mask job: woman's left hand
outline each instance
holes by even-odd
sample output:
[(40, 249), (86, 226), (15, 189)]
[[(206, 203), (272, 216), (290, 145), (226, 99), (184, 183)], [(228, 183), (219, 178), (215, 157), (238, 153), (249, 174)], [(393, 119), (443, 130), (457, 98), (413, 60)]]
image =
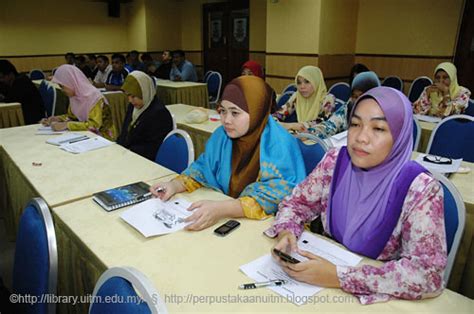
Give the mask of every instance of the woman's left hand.
[(330, 288), (339, 288), (340, 286), (339, 280), (337, 276), (336, 265), (321, 257), (314, 255), (309, 252), (298, 249), (298, 253), (303, 256), (308, 258), (309, 260), (294, 264), (281, 261), (280, 263), (283, 269), (288, 275), (296, 280), (310, 284)]
[(193, 214), (185, 219), (185, 222), (193, 222), (186, 226), (185, 229), (195, 231), (201, 230), (213, 225), (223, 217), (223, 206), (222, 202), (205, 200), (203, 201), (199, 201), (192, 203), (188, 209), (189, 211), (194, 210)]
[(62, 131), (67, 129), (67, 122), (52, 122), (51, 125), (52, 130), (57, 131)]
[(444, 95), (448, 94), (449, 92), (449, 87), (441, 83), (437, 83), (433, 84), (436, 85), (437, 89)]

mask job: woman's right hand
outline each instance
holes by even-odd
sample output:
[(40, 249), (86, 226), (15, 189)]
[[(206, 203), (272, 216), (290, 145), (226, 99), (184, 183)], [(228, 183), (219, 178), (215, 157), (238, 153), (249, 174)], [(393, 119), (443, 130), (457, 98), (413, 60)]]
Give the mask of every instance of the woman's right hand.
[(282, 122), (280, 123), (285, 129), (290, 130), (296, 130), (294, 131), (304, 132), (306, 129), (303, 123), (286, 123)]
[(297, 250), (297, 243), (296, 238), (294, 234), (287, 230), (283, 230), (285, 231), (280, 232), (278, 237), (278, 241), (276, 245), (272, 248), (271, 253), (274, 259), (278, 261), (282, 260), (273, 252), (273, 249), (276, 249), (288, 254), (292, 252), (296, 252)]
[(177, 193), (184, 192), (185, 188), (180, 181), (176, 180), (171, 180), (173, 181), (165, 182), (161, 182), (156, 184), (151, 187), (150, 186), (150, 191), (154, 196), (159, 198), (164, 201), (168, 200)]
[(50, 117), (41, 119), (40, 122), (43, 126), (50, 126), (52, 122), (59, 122), (62, 120), (56, 116), (52, 116)]

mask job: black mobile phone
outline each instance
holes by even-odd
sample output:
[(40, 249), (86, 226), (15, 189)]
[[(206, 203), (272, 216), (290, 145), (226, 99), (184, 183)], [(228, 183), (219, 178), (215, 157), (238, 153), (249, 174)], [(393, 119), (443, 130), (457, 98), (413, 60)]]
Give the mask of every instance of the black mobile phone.
[(279, 250), (275, 248), (274, 247), (273, 251), (276, 255), (280, 257), (283, 261), (293, 264), (296, 264), (300, 262), (299, 260)]
[(216, 229), (215, 228), (214, 233), (220, 236), (224, 236), (228, 234), (233, 230), (240, 226), (240, 222), (239, 222), (235, 220), (230, 220)]

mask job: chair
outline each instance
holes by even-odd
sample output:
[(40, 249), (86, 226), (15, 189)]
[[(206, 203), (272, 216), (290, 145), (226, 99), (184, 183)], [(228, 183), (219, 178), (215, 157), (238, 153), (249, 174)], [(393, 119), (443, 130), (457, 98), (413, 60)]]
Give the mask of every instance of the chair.
[(347, 103), (345, 102), (340, 99), (336, 98), (335, 103), (335, 108), (334, 112), (336, 112), (340, 107), (345, 105)]
[(426, 153), (452, 158), (463, 158), (463, 161), (474, 162), (474, 117), (466, 115), (453, 115), (442, 120), (435, 128), (432, 132), (427, 148)]
[[(306, 133), (300, 133), (295, 136), (299, 139), (298, 143), (303, 156), (306, 172), (307, 175), (310, 174), (322, 159), (329, 148), (329, 146), (323, 140), (316, 136), (312, 134)], [(314, 144), (306, 144), (305, 141), (314, 142)]]
[(417, 151), (419, 147), (419, 144), (421, 136), (421, 127), (418, 120), (414, 115), (413, 118), (413, 151)]
[(29, 76), (31, 80), (38, 80), (45, 79), (46, 77), (42, 70), (38, 69), (34, 69), (29, 72)]
[[(40, 198), (34, 198), (27, 205), (20, 219), (16, 241), (15, 256), (13, 271), (13, 293), (24, 296), (28, 295), (41, 297), (41, 295), (56, 295), (58, 264), (57, 249), (55, 232), (52, 217), (49, 209), (45, 201)], [(21, 312), (28, 313), (55, 313), (55, 303), (39, 302), (32, 303), (34, 304), (23, 303)]]
[(292, 84), (287, 85), (283, 90), (281, 94), (283, 94), (287, 92), (295, 92), (297, 91), (297, 87), (295, 83), (290, 83)]
[(448, 259), (444, 277), (444, 281), (447, 283), (449, 279), (464, 229), (466, 212), (464, 203), (462, 199), (461, 195), (454, 185), (450, 180), (440, 173), (432, 172), (433, 177), (439, 180), (443, 188), (444, 196), (444, 208), (445, 228), (447, 244)]
[(433, 84), (432, 80), (429, 77), (425, 76), (420, 76), (413, 81), (411, 85), (408, 93), (408, 97), (411, 103), (414, 103), (420, 96), (425, 88), (426, 87)]
[(474, 118), (474, 101), (473, 99), (469, 99), (468, 106), (465, 111), (464, 114), (469, 116), (473, 116)]
[(381, 85), (384, 86), (391, 87), (400, 91), (403, 92), (403, 83), (402, 79), (397, 76), (387, 76), (383, 81)]
[(173, 128), (171, 129), (176, 130), (177, 128), (177, 124), (175, 115), (172, 113), (171, 113)]
[(333, 84), (328, 91), (328, 93), (334, 95), (336, 99), (338, 99), (345, 103), (346, 102), (347, 102), (351, 95), (351, 89), (348, 83), (342, 82), (341, 82)]
[(222, 77), (220, 73), (218, 72), (213, 72), (208, 75), (206, 82), (208, 89), (209, 97), (211, 108), (216, 108), (217, 103), (220, 97), (221, 90), (222, 84)]
[[(89, 314), (116, 313), (145, 313), (164, 314), (168, 313), (166, 306), (153, 284), (145, 275), (136, 269), (131, 267), (113, 267), (105, 271), (100, 277), (95, 285), (89, 310)], [(116, 298), (119, 302), (103, 302), (108, 298)]]
[(166, 136), (157, 153), (155, 160), (155, 162), (178, 173), (180, 173), (188, 167), (194, 160), (194, 150), (192, 141), (189, 135), (186, 131), (178, 129), (174, 129)]
[(207, 79), (209, 76), (213, 71), (210, 71), (210, 70), (206, 72), (203, 78), (203, 82), (206, 82), (207, 84)]
[(289, 91), (288, 91), (281, 95), (280, 95), (278, 99), (277, 100), (277, 107), (278, 109), (282, 107), (284, 104), (288, 102), (288, 101), (294, 93), (295, 92)]
[(44, 80), (40, 83), (39, 87), (39, 91), (41, 95), (46, 111), (48, 117), (53, 116), (54, 116), (55, 112), (56, 98), (56, 89), (52, 86), (45, 80)]

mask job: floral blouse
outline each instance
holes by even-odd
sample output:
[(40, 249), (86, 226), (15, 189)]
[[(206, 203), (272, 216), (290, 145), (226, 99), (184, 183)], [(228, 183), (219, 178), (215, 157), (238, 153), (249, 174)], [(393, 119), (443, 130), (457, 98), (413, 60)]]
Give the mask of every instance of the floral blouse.
[(308, 129), (309, 133), (312, 133), (316, 135), (320, 138), (323, 139), (327, 138), (344, 131), (348, 129), (347, 114), (347, 103), (339, 107), (327, 120), (320, 123)]
[[(330, 115), (334, 112), (335, 108), (335, 97), (331, 94), (327, 94), (323, 99), (320, 112), (318, 116), (315, 120), (303, 122), (304, 126), (308, 129), (316, 126), (316, 124), (329, 118)], [(290, 100), (274, 113), (271, 115), (277, 120), (283, 122), (294, 113), (296, 114), (296, 110), (297, 102), (296, 97), (291, 97)]]
[[(357, 296), (362, 304), (368, 304), (396, 299), (404, 299), (413, 300), (432, 297), (440, 294), (443, 289), (443, 276), (447, 261), (447, 248), (444, 223), (443, 191), (439, 183), (429, 175), (422, 173), (416, 177), (410, 187), (404, 202), (400, 218), (387, 244), (377, 259), (386, 262), (380, 267), (366, 265), (351, 267), (345, 267), (337, 266), (337, 274), (342, 290)], [(272, 227), (265, 231), (266, 236), (274, 237), (284, 230), (289, 230), (299, 238), (304, 228), (304, 223), (314, 220), (317, 216), (321, 215), (324, 230), (329, 233), (326, 223), (326, 209), (328, 205), (330, 186), (338, 154), (340, 149), (330, 149), (324, 158), (307, 178), (295, 187), (291, 195), (286, 197), (282, 202)]]
[(72, 131), (85, 131), (87, 130), (100, 135), (110, 140), (116, 140), (116, 132), (113, 123), (111, 110), (109, 105), (105, 103), (103, 99), (100, 99), (94, 106), (90, 111), (88, 116), (88, 120), (83, 122), (77, 121), (77, 117), (73, 114), (69, 106), (68, 113), (57, 117), (63, 121), (68, 122), (67, 125), (68, 129)]
[(413, 113), (418, 114), (429, 115), (445, 117), (456, 114), (462, 114), (466, 108), (467, 108), (471, 92), (467, 88), (460, 86), (460, 91), (458, 95), (453, 99), (443, 100), (444, 103), (446, 103), (446, 107), (441, 113), (439, 107), (440, 106), (432, 106), (431, 101), (428, 94), (426, 90), (428, 87), (424, 89), (418, 100), (413, 103)]

